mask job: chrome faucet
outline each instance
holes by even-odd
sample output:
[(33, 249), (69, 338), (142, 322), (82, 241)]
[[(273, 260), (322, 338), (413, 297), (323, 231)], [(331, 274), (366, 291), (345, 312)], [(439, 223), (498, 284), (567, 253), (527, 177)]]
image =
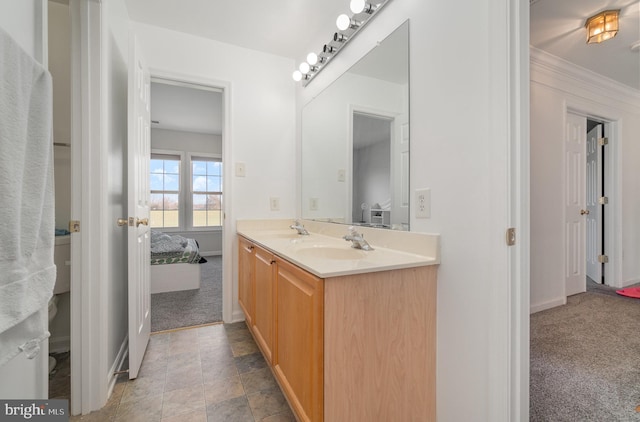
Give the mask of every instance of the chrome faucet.
[(349, 234), (342, 237), (347, 241), (352, 241), (352, 248), (361, 249), (367, 251), (375, 250), (368, 243), (364, 238), (362, 234), (358, 233), (354, 227), (350, 225), (349, 230)]
[(297, 230), (298, 234), (301, 235), (309, 235), (309, 233), (305, 228), (300, 222), (298, 219), (296, 219), (293, 225), (290, 226), (291, 229), (293, 229)]

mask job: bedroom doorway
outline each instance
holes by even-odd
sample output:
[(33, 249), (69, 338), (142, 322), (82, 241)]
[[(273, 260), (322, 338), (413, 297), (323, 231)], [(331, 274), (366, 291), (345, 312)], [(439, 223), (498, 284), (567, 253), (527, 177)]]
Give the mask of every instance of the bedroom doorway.
[(223, 199), (223, 116), (224, 90), (214, 87), (156, 77), (152, 77), (150, 90), (151, 110), (150, 193), (150, 224), (152, 229), (151, 290), (151, 333), (222, 322), (223, 316), (223, 227), (224, 220)]

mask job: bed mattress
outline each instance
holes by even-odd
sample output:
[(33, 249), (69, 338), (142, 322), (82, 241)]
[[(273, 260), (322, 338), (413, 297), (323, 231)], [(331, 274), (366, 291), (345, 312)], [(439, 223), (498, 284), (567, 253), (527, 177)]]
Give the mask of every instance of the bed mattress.
[(153, 230), (151, 232), (151, 265), (155, 265), (181, 263), (192, 263), (196, 264), (200, 262), (201, 258), (197, 243), (194, 239), (183, 237), (179, 235), (173, 235)]

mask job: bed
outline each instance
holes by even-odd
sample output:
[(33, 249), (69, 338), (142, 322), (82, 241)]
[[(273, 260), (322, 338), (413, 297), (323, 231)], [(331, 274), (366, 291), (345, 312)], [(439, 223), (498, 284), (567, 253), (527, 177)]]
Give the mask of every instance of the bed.
[(186, 238), (179, 235), (174, 235), (151, 229), (151, 255), (150, 286), (151, 294), (196, 289), (200, 289), (200, 262), (206, 262), (199, 254), (198, 244), (194, 239)]

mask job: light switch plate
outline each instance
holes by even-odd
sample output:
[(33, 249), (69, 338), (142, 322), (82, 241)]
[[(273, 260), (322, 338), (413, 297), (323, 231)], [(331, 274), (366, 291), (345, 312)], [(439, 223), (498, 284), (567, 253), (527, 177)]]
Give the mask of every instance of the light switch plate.
[(429, 188), (425, 188), (421, 189), (416, 189), (415, 194), (415, 212), (416, 218), (430, 218), (430, 209), (431, 205), (430, 190)]
[(346, 173), (344, 169), (339, 169), (338, 172), (338, 179), (337, 177), (338, 182), (345, 182), (346, 177)]
[(246, 176), (246, 172), (245, 163), (241, 162), (236, 162), (235, 165), (235, 173), (236, 177), (244, 177)]

